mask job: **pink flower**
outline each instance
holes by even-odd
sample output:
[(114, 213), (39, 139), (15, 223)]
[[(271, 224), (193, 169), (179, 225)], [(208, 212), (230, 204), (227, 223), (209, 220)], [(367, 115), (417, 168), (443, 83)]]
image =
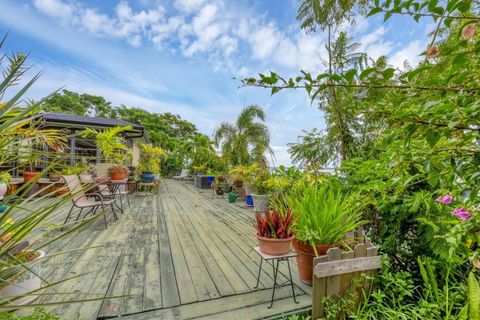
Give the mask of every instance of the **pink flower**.
[(452, 215), (456, 215), (459, 219), (463, 221), (468, 219), (471, 215), (464, 207), (461, 207), (461, 208), (453, 210), (451, 213)]
[(462, 29), (462, 34), (461, 32), (462, 37), (464, 40), (468, 40), (472, 39), (476, 31), (476, 25), (473, 23), (471, 23), (467, 25)]
[(439, 49), (437, 45), (433, 45), (427, 49), (426, 54), (427, 58), (433, 58), (438, 56), (439, 54)]
[(447, 205), (452, 203), (453, 199), (453, 196), (449, 195), (446, 195), (442, 197), (437, 197), (435, 201), (440, 203), (447, 204)]

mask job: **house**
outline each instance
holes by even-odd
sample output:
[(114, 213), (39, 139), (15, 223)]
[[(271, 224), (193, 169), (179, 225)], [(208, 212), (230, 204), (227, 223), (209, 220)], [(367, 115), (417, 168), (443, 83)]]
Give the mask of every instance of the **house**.
[(66, 152), (70, 153), (68, 160), (72, 166), (77, 162), (85, 158), (93, 160), (99, 165), (105, 162), (104, 161), (94, 139), (78, 137), (78, 133), (88, 128), (99, 130), (106, 129), (118, 126), (131, 126), (133, 130), (129, 130), (122, 133), (127, 143), (127, 146), (131, 148), (132, 157), (130, 165), (137, 167), (140, 155), (140, 143), (148, 142), (148, 138), (147, 133), (144, 127), (139, 125), (116, 119), (81, 116), (64, 113), (54, 112), (41, 112), (36, 116), (41, 122), (42, 127), (60, 129), (66, 130), (68, 135), (68, 149)]

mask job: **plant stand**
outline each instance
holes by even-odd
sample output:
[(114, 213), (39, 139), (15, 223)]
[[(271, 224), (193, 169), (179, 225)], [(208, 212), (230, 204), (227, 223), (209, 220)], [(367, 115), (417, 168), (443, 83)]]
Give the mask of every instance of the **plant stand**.
[[(270, 305), (268, 309), (272, 308), (274, 300), (275, 291), (277, 286), (281, 287), (282, 286), (290, 285), (291, 287), (294, 303), (300, 303), (296, 299), (292, 277), (290, 265), (290, 258), (294, 258), (298, 255), (294, 252), (290, 251), (290, 252), (284, 255), (274, 256), (266, 254), (260, 251), (259, 247), (255, 247), (254, 249), (261, 258), (259, 268), (257, 279), (257, 283), (254, 289), (258, 288), (261, 273), (262, 269), (262, 264), (264, 260), (268, 262), (268, 261), (272, 261), (272, 270), (274, 277), (271, 301)], [(279, 263), (286, 260), (288, 268), (290, 281), (286, 283), (281, 284), (277, 284), (277, 279)]]

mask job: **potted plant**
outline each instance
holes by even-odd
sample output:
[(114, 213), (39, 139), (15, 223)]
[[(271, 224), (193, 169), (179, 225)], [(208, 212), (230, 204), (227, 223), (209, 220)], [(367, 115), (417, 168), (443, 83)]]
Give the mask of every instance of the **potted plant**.
[(240, 165), (233, 168), (229, 171), (230, 176), (233, 181), (233, 186), (240, 188), (242, 187), (244, 182), (245, 176), (245, 167)]
[(253, 204), (255, 212), (261, 212), (265, 211), (268, 207), (269, 203), (269, 194), (272, 190), (270, 185), (268, 183), (270, 176), (269, 172), (263, 168), (259, 168), (256, 172), (254, 176), (254, 184), (255, 192), (251, 194), (253, 199)]
[(19, 136), (22, 140), (18, 147), (18, 160), (24, 169), (22, 173), (25, 183), (36, 179), (40, 172), (37, 170), (41, 165), (43, 150), (47, 150), (50, 149), (55, 154), (63, 153), (66, 140), (66, 136), (64, 130), (50, 129), (40, 129), (31, 125), (30, 127), (24, 128)]
[(271, 255), (280, 255), (287, 254), (290, 250), (294, 235), (292, 231), (292, 226), (294, 223), (294, 219), (291, 208), (284, 213), (281, 212), (283, 211), (275, 209), (271, 211), (267, 209), (264, 213), (256, 213), (256, 219), (253, 224), (256, 230), (256, 234), (255, 235), (259, 243), (259, 248), (263, 253)]
[(8, 182), (9, 182), (11, 177), (9, 173), (7, 172), (3, 172), (1, 173), (0, 174), (0, 200), (2, 199), (7, 192), (8, 190)]
[(125, 164), (131, 155), (129, 148), (126, 145), (125, 139), (120, 134), (128, 130), (132, 130), (132, 126), (124, 126), (122, 127), (119, 126), (101, 131), (98, 131), (94, 129), (88, 128), (81, 134), (84, 137), (94, 137), (96, 141), (96, 144), (106, 162), (110, 164), (109, 172), (111, 180), (125, 180), (128, 174), (128, 169)]
[[(0, 297), (5, 298), (12, 297), (12, 301), (17, 305), (30, 303), (39, 297), (39, 295), (27, 295), (28, 293), (40, 290), (42, 283), (39, 276), (40, 268), (39, 260), (45, 256), (45, 252), (38, 250), (34, 250), (29, 247), (29, 241), (20, 241), (8, 249), (8, 255), (2, 262), (3, 267), (1, 271), (3, 276), (6, 280), (0, 287)], [(0, 248), (10, 242), (15, 240), (16, 235), (21, 231), (14, 224), (13, 220), (10, 218), (5, 221), (1, 228)]]
[(153, 146), (152, 144), (141, 144), (140, 147), (141, 152), (139, 164), (138, 169), (141, 173), (140, 178), (143, 183), (152, 183), (154, 180), (156, 175), (160, 174), (160, 163), (162, 159), (166, 157), (166, 153), (162, 148)]
[(245, 192), (245, 196), (249, 196), (256, 192), (255, 191), (255, 186), (256, 176), (258, 172), (260, 169), (258, 165), (259, 164), (252, 164), (244, 169), (244, 177), (245, 177), (243, 185)]
[(82, 164), (83, 169), (79, 174), (80, 181), (83, 183), (92, 183), (93, 179), (94, 181), (94, 176), (93, 176), (95, 169), (95, 164), (86, 162), (85, 159), (83, 159)]
[(353, 196), (346, 194), (342, 194), (340, 190), (330, 183), (329, 185), (313, 186), (301, 185), (285, 195), (285, 202), (287, 207), (292, 209), (295, 217), (297, 218), (294, 227), (295, 240), (293, 242), (294, 248), (298, 255), (297, 262), (300, 278), (304, 283), (311, 284), (312, 279), (313, 257), (321, 255), (325, 255), (328, 249), (334, 247), (340, 247), (346, 234), (357, 229), (361, 225), (365, 223), (361, 218), (361, 213), (353, 204)]

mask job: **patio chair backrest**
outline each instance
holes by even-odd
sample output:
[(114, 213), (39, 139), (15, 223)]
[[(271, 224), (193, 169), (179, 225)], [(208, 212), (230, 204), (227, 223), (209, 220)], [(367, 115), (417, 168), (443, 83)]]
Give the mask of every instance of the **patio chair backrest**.
[(187, 177), (188, 173), (188, 169), (182, 169), (180, 176), (181, 177)]
[(85, 197), (85, 194), (80, 180), (78, 176), (76, 175), (65, 175), (67, 176), (62, 176), (62, 178), (67, 186), (68, 186), (70, 192), (72, 196), (73, 201), (75, 202), (79, 199)]

